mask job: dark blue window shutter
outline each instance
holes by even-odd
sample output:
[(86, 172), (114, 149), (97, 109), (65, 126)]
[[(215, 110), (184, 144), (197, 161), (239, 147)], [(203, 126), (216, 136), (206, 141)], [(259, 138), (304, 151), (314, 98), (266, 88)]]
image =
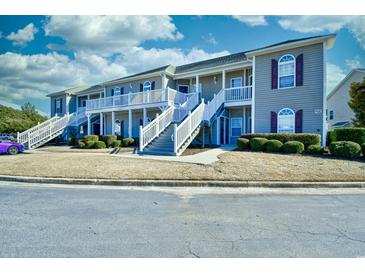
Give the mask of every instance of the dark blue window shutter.
[(272, 111), (271, 114), (271, 133), (277, 133), (277, 113)]
[(60, 113), (63, 113), (63, 98), (60, 98)]
[(114, 96), (114, 89), (111, 89), (111, 96)]
[(302, 86), (303, 84), (303, 54), (301, 54), (297, 56), (296, 61), (296, 86)]
[(154, 80), (151, 84), (151, 90), (155, 90), (155, 82)]
[(272, 59), (271, 62), (271, 88), (273, 89), (277, 89), (278, 87), (278, 61), (274, 59)]
[(303, 110), (298, 110), (295, 114), (295, 133), (302, 133), (303, 131)]
[(144, 91), (143, 90), (143, 84), (140, 84), (140, 92)]
[(56, 115), (57, 111), (57, 99), (55, 99), (54, 102), (54, 112)]
[(120, 94), (123, 95), (124, 93), (124, 87), (121, 87), (120, 90)]

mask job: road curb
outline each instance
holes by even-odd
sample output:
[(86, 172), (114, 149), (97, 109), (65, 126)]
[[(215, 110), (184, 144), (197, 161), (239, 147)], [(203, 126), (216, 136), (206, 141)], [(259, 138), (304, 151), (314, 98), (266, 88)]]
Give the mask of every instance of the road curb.
[(274, 181), (201, 181), (188, 180), (190, 181), (180, 180), (129, 180), (107, 179), (85, 179), (63, 178), (28, 177), (26, 176), (10, 176), (0, 175), (0, 181), (13, 182), (34, 183), (55, 184), (78, 185), (99, 185), (122, 186), (147, 186), (170, 187), (230, 187), (228, 188), (249, 187), (276, 188), (365, 188), (365, 182), (296, 182)]

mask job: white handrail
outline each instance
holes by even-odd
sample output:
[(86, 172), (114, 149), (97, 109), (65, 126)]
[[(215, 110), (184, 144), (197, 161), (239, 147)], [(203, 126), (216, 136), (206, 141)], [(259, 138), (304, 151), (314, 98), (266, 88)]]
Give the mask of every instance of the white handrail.
[(174, 117), (174, 122), (178, 122), (182, 121), (188, 114), (190, 110), (191, 111), (198, 105), (199, 101), (199, 94), (197, 93), (193, 93), (189, 94), (187, 99), (183, 104), (175, 106)]
[(145, 147), (154, 139), (164, 130), (171, 124), (173, 120), (174, 108), (175, 107), (171, 106), (160, 115), (157, 115), (156, 118), (144, 127), (140, 126), (140, 151), (142, 152)]
[(62, 117), (51, 123), (46, 127), (44, 127), (38, 131), (34, 132), (29, 135), (28, 146), (29, 150), (33, 146), (43, 141), (48, 138), (49, 138), (57, 132), (65, 128), (67, 125), (69, 121), (71, 115), (68, 114), (63, 117)]
[(200, 104), (193, 112), (189, 112), (189, 114), (179, 126), (175, 124), (173, 137), (174, 141), (174, 153), (178, 155), (178, 152), (181, 147), (185, 142), (197, 128), (200, 124), (202, 122), (205, 106), (204, 99)]
[(214, 94), (214, 95), (213, 99), (206, 104), (204, 112), (204, 120), (209, 121), (217, 111), (220, 107), (225, 101), (225, 90), (223, 89), (219, 91), (218, 94)]
[(41, 130), (46, 127), (53, 122), (59, 118), (56, 113), (56, 115), (45, 121), (27, 130), (17, 134), (17, 142), (23, 144), (27, 143), (31, 134), (40, 130)]

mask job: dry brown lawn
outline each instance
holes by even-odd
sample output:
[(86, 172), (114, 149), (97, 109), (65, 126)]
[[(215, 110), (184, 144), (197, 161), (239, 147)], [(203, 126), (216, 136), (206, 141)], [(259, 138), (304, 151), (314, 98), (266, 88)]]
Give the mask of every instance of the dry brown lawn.
[(246, 180), (269, 181), (365, 181), (365, 162), (361, 160), (348, 160), (298, 155), (288, 155), (248, 152), (232, 151), (221, 155), (220, 160), (210, 165), (204, 165), (142, 159), (136, 159), (99, 155), (71, 153), (29, 154), (23, 154), (15, 156), (0, 156), (0, 174), (5, 175), (54, 177), (83, 178), (141, 179), (166, 179), (189, 180)]

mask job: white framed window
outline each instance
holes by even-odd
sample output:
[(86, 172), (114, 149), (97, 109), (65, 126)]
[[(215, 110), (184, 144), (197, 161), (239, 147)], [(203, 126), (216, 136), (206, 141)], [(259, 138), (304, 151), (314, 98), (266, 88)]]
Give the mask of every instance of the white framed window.
[(329, 119), (332, 120), (334, 119), (334, 111), (332, 110), (330, 110), (329, 115)]
[(115, 87), (114, 92), (114, 96), (118, 96), (121, 95), (121, 91), (120, 87)]
[(231, 137), (239, 137), (241, 135), (242, 131), (242, 117), (232, 117), (231, 120)]
[(234, 78), (231, 78), (231, 88), (240, 87), (242, 86), (242, 77), (238, 77)]
[(144, 92), (149, 91), (151, 91), (151, 82), (149, 81), (145, 81), (143, 85), (143, 90)]
[(278, 67), (278, 79), (279, 89), (290, 88), (295, 87), (295, 57), (292, 55), (287, 54), (287, 55), (282, 56), (279, 60)]
[(55, 102), (55, 113), (60, 113), (62, 112), (61, 105), (61, 99), (56, 99)]
[(278, 133), (295, 133), (295, 113), (292, 109), (288, 108), (282, 108), (278, 113)]

